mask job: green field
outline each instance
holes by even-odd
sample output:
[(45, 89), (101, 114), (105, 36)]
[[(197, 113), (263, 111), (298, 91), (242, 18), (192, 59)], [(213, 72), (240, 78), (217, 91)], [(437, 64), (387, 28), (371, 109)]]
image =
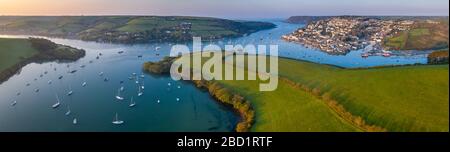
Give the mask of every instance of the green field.
[(402, 32), (394, 36), (387, 38), (383, 45), (389, 49), (398, 50), (435, 50), (448, 48), (448, 40), (449, 36), (448, 35), (449, 29), (448, 20), (446, 21), (442, 21), (438, 24), (427, 23), (424, 21), (416, 23), (412, 26), (410, 30)]
[[(378, 125), (385, 128), (389, 131), (449, 131), (449, 84), (448, 65), (416, 66), (369, 69), (344, 69), (292, 60), (282, 59), (280, 62), (280, 75), (288, 78), (292, 80), (330, 93), (350, 112), (355, 115), (362, 116), (369, 123)], [(293, 67), (299, 70), (292, 70)]]
[(0, 38), (0, 71), (2, 71), (18, 63), (26, 58), (30, 57), (38, 53), (38, 51), (32, 47), (30, 42), (26, 39), (10, 39)]
[[(367, 124), (381, 127), (389, 131), (411, 132), (420, 131), (435, 131), (444, 132), (449, 131), (449, 84), (448, 65), (431, 65), (362, 69), (344, 69), (332, 66), (281, 58), (279, 64), (280, 77), (288, 79), (313, 89), (320, 90), (321, 95), (328, 94), (353, 115), (361, 117)], [(252, 131), (364, 131), (334, 111), (325, 101), (309, 92), (292, 86), (283, 81), (279, 81), (278, 90), (271, 92), (259, 92), (259, 81), (230, 81), (222, 80), (218, 82), (226, 88), (245, 97), (252, 105), (256, 112), (256, 119)], [(236, 65), (244, 65), (242, 62)]]

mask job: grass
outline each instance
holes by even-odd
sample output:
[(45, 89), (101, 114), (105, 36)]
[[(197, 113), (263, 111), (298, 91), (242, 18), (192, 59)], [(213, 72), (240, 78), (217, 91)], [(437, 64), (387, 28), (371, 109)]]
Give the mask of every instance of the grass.
[[(279, 76), (298, 83), (319, 90), (321, 94), (328, 94), (353, 115), (361, 117), (367, 124), (382, 127), (388, 131), (403, 132), (449, 132), (449, 82), (448, 65), (432, 65), (363, 69), (344, 69), (332, 66), (281, 58), (279, 62)], [(219, 83), (229, 90), (244, 96), (246, 100), (250, 101), (256, 113), (256, 119), (252, 131), (361, 131), (360, 129), (327, 106), (326, 102), (304, 90), (293, 87), (280, 80), (277, 90), (270, 92), (259, 92), (259, 81), (232, 81), (220, 80)], [(236, 65), (245, 65), (243, 62)]]
[(26, 39), (12, 39), (0, 38), (0, 71), (2, 71), (14, 65), (27, 58), (31, 57), (36, 54), (39, 52), (32, 47), (30, 42)]
[[(288, 78), (294, 81), (331, 93), (333, 97), (351, 113), (355, 115), (362, 116), (368, 123), (377, 125), (385, 128), (389, 131), (449, 131), (449, 84), (448, 65), (416, 66), (369, 69), (342, 69), (329, 66), (286, 59), (280, 60), (280, 75)], [(296, 70), (291, 70), (294, 66)]]
[(448, 22), (440, 21), (440, 24), (435, 24), (423, 22), (419, 22), (414, 24), (411, 29), (398, 34), (392, 37), (386, 39), (384, 45), (390, 49), (399, 50), (437, 50), (441, 49), (448, 48), (448, 34), (449, 30), (448, 26)]

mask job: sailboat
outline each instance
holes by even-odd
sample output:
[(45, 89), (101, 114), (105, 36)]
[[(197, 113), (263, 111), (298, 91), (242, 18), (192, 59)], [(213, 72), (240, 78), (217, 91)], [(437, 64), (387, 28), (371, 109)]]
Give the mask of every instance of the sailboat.
[(60, 105), (60, 101), (58, 95), (56, 95), (57, 101), (56, 103), (52, 105), (53, 110), (54, 109), (59, 107)]
[(143, 94), (142, 89), (141, 91), (141, 87), (138, 87), (139, 91), (138, 92), (138, 96), (142, 96)]
[(125, 123), (124, 122), (124, 121), (118, 119), (118, 114), (117, 112), (115, 118), (112, 122), (113, 124), (118, 125)]
[(73, 92), (70, 86), (69, 87), (70, 89), (68, 93), (66, 94), (69, 96), (70, 96), (74, 93)]
[(68, 111), (64, 114), (67, 116), (71, 114), (71, 112), (70, 107), (68, 105), (67, 107)]
[(120, 90), (119, 88), (118, 93), (116, 96), (116, 99), (122, 101), (120, 100), (124, 100), (124, 98), (120, 96)]
[(137, 104), (133, 101), (133, 98), (132, 96), (129, 107), (133, 107)]

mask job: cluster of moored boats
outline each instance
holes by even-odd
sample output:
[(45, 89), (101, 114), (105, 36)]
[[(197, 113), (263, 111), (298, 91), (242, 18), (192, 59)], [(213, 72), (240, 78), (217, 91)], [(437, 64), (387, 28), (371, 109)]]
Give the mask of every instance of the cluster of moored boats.
[[(144, 82), (145, 75), (143, 74), (138, 75), (137, 73), (132, 73), (129, 78), (129, 80), (136, 83), (137, 89), (137, 96), (139, 97), (144, 95), (144, 91), (145, 87)], [(117, 90), (117, 94), (115, 95), (115, 99), (117, 99), (117, 101), (124, 101), (125, 99), (126, 98), (121, 95), (125, 90), (124, 83), (124, 81), (120, 81), (121, 87)], [(58, 94), (56, 93), (55, 92), (56, 102), (50, 106), (52, 109), (56, 109), (60, 107), (62, 103)], [(113, 119), (112, 124), (117, 125), (123, 124), (124, 122), (125, 121), (119, 119), (119, 115), (120, 114), (116, 113)], [(135, 101), (133, 95), (130, 99), (129, 108), (134, 107), (137, 105)], [(104, 72), (99, 72), (98, 75), (103, 78), (104, 81), (107, 82), (111, 80), (107, 77), (106, 77)], [(67, 116), (73, 115), (71, 110), (68, 104), (67, 105), (67, 110), (65, 113), (66, 117)], [(74, 92), (69, 84), (69, 89), (66, 94), (67, 96), (71, 96), (75, 93)], [(67, 65), (68, 70), (69, 69), (67, 73), (72, 74), (76, 73), (79, 70), (70, 70), (70, 65)], [(76, 117), (73, 117), (72, 122), (74, 125), (78, 124), (78, 121)], [(15, 101), (11, 102), (11, 106), (15, 107), (18, 103), (17, 100), (13, 100)], [(84, 80), (81, 84), (82, 87), (85, 87), (89, 84), (85, 81)], [(39, 77), (44, 77), (44, 75), (48, 74), (48, 71), (45, 71), (44, 74), (40, 74)], [(48, 80), (46, 84), (50, 85), (54, 82), (52, 80)], [(100, 53), (96, 56), (97, 60), (104, 54)], [(56, 78), (59, 80), (61, 80), (65, 77), (61, 75)], [(80, 65), (79, 67), (82, 69), (86, 67), (86, 65)], [(41, 90), (37, 88), (33, 91), (37, 93)], [(123, 54), (125, 52), (121, 51), (120, 50), (119, 54)], [(26, 85), (27, 87), (31, 85), (32, 84), (28, 83)], [(158, 99), (157, 102), (158, 104), (162, 101)], [(180, 101), (180, 98), (176, 98), (176, 101)], [(176, 88), (181, 89), (181, 85)], [(22, 93), (18, 92), (17, 95), (18, 96)], [(52, 70), (57, 71), (56, 67)], [(168, 86), (171, 86), (171, 83), (168, 83)], [(93, 63), (92, 59), (89, 63)], [(141, 55), (137, 58), (141, 58), (142, 56)], [(160, 48), (156, 48), (157, 51)], [(54, 66), (51, 63), (50, 66)], [(37, 80), (36, 78), (35, 81)]]

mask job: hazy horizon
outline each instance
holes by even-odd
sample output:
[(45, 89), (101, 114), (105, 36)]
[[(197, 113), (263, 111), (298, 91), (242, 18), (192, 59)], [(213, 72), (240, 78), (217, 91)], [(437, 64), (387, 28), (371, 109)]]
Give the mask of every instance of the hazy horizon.
[(113, 16), (117, 15), (140, 16), (199, 16), (210, 17), (233, 18), (284, 18), (292, 16), (339, 16), (343, 15), (366, 16), (449, 16), (449, 0), (379, 0), (375, 1), (345, 0), (340, 1), (330, 0), (313, 1), (309, 0), (249, 0), (245, 1), (233, 0), (222, 1), (216, 0), (192, 0), (186, 1), (164, 0), (150, 0), (146, 1), (140, 0), (129, 0), (125, 1), (117, 0), (42, 0), (38, 1), (16, 0), (0, 0), (0, 15), (5, 16)]

